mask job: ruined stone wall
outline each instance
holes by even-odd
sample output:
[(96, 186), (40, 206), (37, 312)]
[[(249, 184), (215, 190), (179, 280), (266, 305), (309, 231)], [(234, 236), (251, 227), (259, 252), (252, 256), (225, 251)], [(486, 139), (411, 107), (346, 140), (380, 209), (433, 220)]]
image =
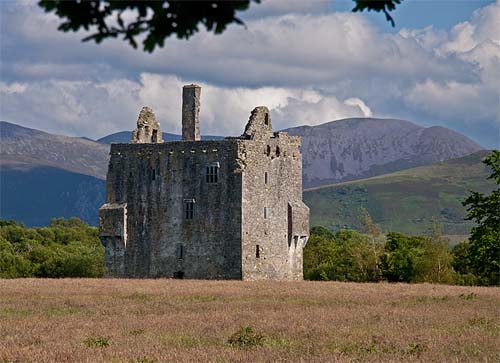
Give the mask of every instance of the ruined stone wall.
[[(289, 213), (289, 207), (290, 203), (303, 206), (302, 211), (307, 214), (296, 220), (296, 225), (302, 219), (302, 226), (308, 225), (309, 210), (302, 202), (302, 185), (300, 143), (300, 138), (289, 136), (285, 133), (269, 133), (267, 127), (262, 129), (263, 134), (259, 134), (258, 127), (255, 136), (251, 140), (241, 141), (239, 152), (240, 158), (245, 160), (243, 172), (243, 196), (242, 261), (243, 279), (247, 280), (266, 279), (278, 279), (299, 280), (303, 279), (302, 264), (302, 245), (300, 238), (294, 239), (295, 232)], [(308, 233), (298, 232), (308, 237)]]
[[(107, 182), (107, 204), (126, 204), (127, 226), (127, 238), (122, 277), (165, 277), (241, 279), (241, 197), (242, 193), (241, 176), (238, 172), (237, 155), (238, 141), (234, 140), (195, 142), (186, 141), (156, 144), (112, 144)], [(206, 183), (206, 166), (219, 164), (217, 183)], [(185, 202), (188, 198), (194, 200), (193, 220), (185, 220)], [(114, 262), (110, 259), (106, 261), (106, 271), (121, 271), (110, 267)], [(102, 238), (104, 243), (110, 243), (108, 239)]]

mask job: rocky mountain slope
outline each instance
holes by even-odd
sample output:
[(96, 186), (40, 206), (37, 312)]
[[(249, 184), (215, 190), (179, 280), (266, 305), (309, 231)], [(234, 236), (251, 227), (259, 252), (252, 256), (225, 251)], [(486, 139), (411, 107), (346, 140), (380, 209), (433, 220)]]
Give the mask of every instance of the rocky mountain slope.
[(93, 176), (98, 178), (105, 179), (108, 161), (109, 147), (88, 139), (51, 134), (6, 122), (0, 120), (0, 165), (3, 170), (11, 169), (26, 170), (41, 166), (52, 167), (76, 173)]
[(304, 187), (308, 187), (364, 178), (422, 165), (426, 165), (467, 155), (483, 148), (468, 138), (452, 130), (438, 126), (425, 128), (404, 120), (365, 118), (352, 118), (327, 123), (316, 126), (303, 126), (284, 130), (291, 134), (302, 137)]

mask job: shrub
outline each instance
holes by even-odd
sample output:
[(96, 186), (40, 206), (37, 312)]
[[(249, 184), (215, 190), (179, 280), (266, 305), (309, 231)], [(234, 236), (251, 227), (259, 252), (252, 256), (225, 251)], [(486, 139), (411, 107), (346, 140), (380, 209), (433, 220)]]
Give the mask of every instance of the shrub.
[(265, 341), (265, 335), (255, 332), (253, 328), (249, 326), (244, 327), (240, 327), (240, 329), (231, 336), (228, 340), (228, 344), (234, 347), (245, 348), (255, 346), (260, 346), (264, 345)]
[(14, 222), (0, 220), (0, 278), (37, 277), (48, 277), (52, 278), (71, 277), (102, 277), (104, 273), (104, 249), (98, 237), (97, 228), (89, 226), (77, 218), (66, 219), (53, 219), (48, 227), (27, 228)]
[(380, 242), (366, 235), (350, 230), (342, 230), (334, 234), (321, 227), (313, 227), (311, 231), (311, 236), (307, 245), (304, 251), (304, 278), (312, 280), (329, 280), (362, 282), (375, 281), (379, 281), (379, 256), (383, 248)]
[(89, 337), (84, 340), (84, 343), (87, 347), (92, 348), (104, 348), (109, 346), (111, 341), (112, 340), (108, 337)]

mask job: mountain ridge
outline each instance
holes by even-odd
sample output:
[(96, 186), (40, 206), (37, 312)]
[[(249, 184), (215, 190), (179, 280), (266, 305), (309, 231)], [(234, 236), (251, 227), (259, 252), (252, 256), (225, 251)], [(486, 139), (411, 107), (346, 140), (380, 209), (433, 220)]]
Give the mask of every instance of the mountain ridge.
[(433, 163), (467, 155), (483, 149), (481, 146), (458, 132), (439, 126), (434, 126), (426, 128), (405, 120), (369, 118), (352, 118), (328, 122), (315, 126), (302, 126), (282, 130), (292, 135), (301, 136), (302, 140), (303, 162), (303, 175), (304, 187), (310, 187), (325, 184), (330, 184), (350, 180), (361, 179), (390, 172)]
[[(16, 208), (22, 205), (26, 211), (25, 215), (29, 223), (41, 223), (35, 213), (46, 216), (46, 222), (51, 217), (66, 216), (74, 213), (95, 225), (98, 207), (104, 200), (104, 188), (109, 156), (109, 144), (83, 138), (52, 134), (6, 122), (0, 122), (0, 169), (2, 200), (0, 214), (2, 218), (22, 218), (23, 209)], [(481, 147), (464, 136), (446, 128), (438, 127), (424, 128), (407, 121), (379, 119), (346, 119), (315, 126), (301, 126), (286, 130), (292, 135), (299, 135), (303, 138), (304, 184), (305, 188), (384, 174), (421, 165), (425, 165), (474, 152)], [(106, 136), (104, 140), (122, 140), (128, 142), (130, 138), (130, 131)], [(59, 209), (45, 208), (46, 195), (66, 202), (57, 204)], [(166, 140), (174, 138), (180, 139), (179, 135), (167, 134)], [(73, 209), (64, 207), (67, 203), (76, 205)], [(30, 195), (30, 203), (26, 202), (25, 195)], [(22, 191), (21, 184), (26, 190)]]

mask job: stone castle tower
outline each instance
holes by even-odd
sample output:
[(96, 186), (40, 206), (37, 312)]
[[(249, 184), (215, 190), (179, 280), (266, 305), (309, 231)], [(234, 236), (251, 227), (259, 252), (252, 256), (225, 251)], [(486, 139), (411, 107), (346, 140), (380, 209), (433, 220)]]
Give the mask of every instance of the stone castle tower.
[(141, 110), (131, 143), (112, 144), (107, 179), (107, 202), (99, 209), (99, 234), (105, 249), (105, 269), (108, 277), (166, 277), (208, 279), (234, 279), (253, 280), (262, 279), (301, 280), (303, 275), (302, 252), (309, 234), (309, 209), (302, 201), (302, 160), (300, 150), (300, 138), (291, 136), (284, 132), (273, 132), (269, 110), (265, 107), (256, 107), (252, 112), (243, 134), (239, 137), (230, 137), (220, 140), (200, 141), (199, 118), (201, 88), (195, 84), (183, 87), (182, 126), (182, 141), (162, 142), (162, 132), (152, 110), (146, 107)]

